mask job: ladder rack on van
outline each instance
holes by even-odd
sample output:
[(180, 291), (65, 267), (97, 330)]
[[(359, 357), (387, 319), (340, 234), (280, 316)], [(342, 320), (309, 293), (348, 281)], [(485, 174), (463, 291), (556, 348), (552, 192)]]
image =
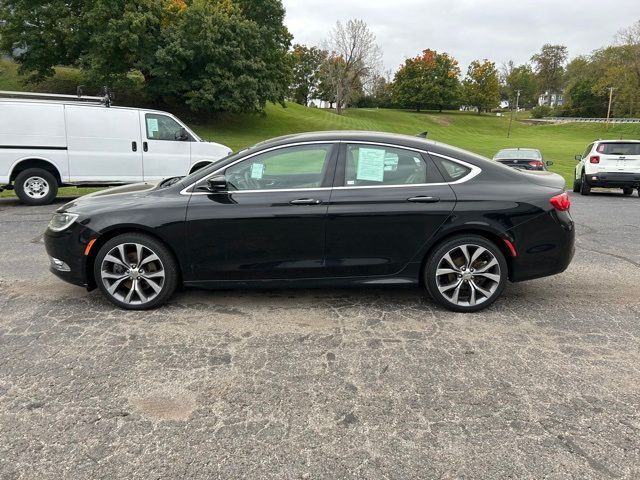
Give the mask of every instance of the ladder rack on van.
[(9, 98), (39, 99), (48, 100), (91, 102), (101, 103), (107, 107), (111, 106), (112, 96), (110, 92), (105, 88), (105, 94), (101, 96), (91, 96), (83, 95), (81, 90), (79, 87), (77, 95), (29, 92), (5, 91), (0, 90), (0, 98), (4, 97)]

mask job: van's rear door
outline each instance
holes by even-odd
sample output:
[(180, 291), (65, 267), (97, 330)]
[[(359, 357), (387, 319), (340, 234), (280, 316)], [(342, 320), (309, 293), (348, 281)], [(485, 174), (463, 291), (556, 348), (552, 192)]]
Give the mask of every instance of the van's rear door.
[(67, 133), (70, 181), (90, 183), (123, 183), (143, 181), (143, 174), (141, 135), (137, 110), (113, 107), (74, 105), (65, 105), (65, 113)]
[(600, 158), (598, 167), (598, 171), (607, 172), (636, 173), (640, 173), (640, 142), (630, 142), (621, 141), (617, 142), (606, 142), (600, 143), (596, 149)]

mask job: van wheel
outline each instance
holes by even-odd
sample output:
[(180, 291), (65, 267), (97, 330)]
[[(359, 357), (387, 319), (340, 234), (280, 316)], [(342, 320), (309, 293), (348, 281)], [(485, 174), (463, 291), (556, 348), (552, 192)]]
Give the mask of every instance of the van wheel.
[(47, 170), (36, 168), (30, 168), (19, 173), (14, 182), (14, 188), (17, 195), (24, 204), (31, 205), (43, 205), (50, 204), (56, 197), (58, 189), (58, 183), (54, 176)]
[(472, 312), (484, 309), (493, 303), (501, 294), (505, 286), (508, 276), (508, 267), (504, 256), (497, 246), (483, 237), (472, 235), (461, 235), (445, 241), (437, 247), (426, 263), (424, 273), (424, 282), (431, 297), (439, 304), (450, 310), (460, 312)]
[(580, 186), (580, 194), (583, 195), (589, 195), (591, 192), (591, 187), (586, 179), (584, 172), (583, 172), (581, 177)]
[(623, 195), (629, 196), (627, 195), (632, 195), (633, 191), (633, 188), (629, 187), (630, 188), (623, 188)]

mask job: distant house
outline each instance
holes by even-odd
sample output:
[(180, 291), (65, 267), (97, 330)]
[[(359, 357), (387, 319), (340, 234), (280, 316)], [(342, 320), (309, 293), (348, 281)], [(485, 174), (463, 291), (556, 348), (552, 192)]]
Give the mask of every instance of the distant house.
[(550, 93), (547, 91), (539, 96), (538, 101), (538, 106), (546, 106), (555, 107), (563, 105), (563, 93)]

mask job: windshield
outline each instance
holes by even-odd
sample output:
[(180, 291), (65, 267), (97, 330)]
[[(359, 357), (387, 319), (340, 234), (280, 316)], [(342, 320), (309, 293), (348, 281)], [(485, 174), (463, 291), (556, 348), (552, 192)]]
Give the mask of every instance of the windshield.
[(509, 149), (507, 150), (502, 150), (497, 153), (494, 158), (497, 159), (541, 159), (541, 155), (538, 150), (530, 149)]

